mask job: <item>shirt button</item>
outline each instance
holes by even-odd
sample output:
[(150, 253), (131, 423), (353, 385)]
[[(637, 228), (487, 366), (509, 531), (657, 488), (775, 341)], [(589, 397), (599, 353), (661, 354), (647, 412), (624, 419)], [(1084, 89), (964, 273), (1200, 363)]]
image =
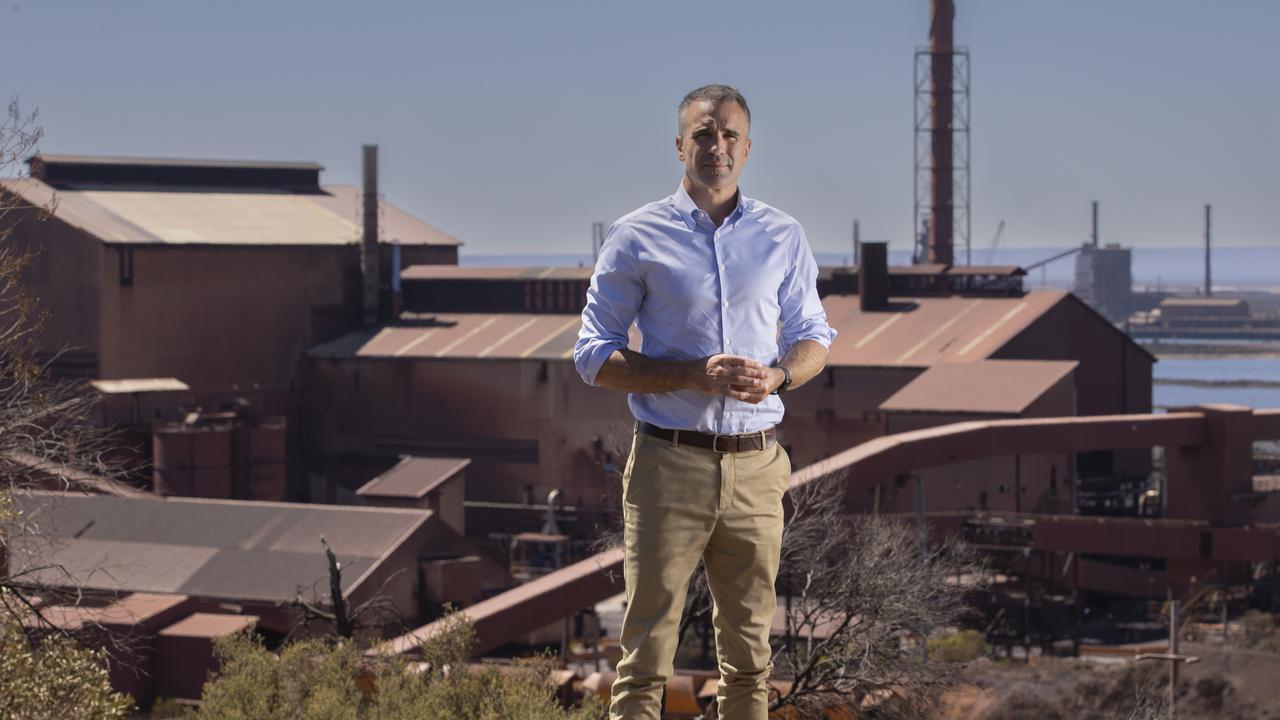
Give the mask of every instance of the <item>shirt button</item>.
[(725, 264), (720, 262), (719, 267), (722, 270), (726, 269), (725, 268)]
[(729, 307), (729, 303), (726, 301), (722, 303), (725, 308)]

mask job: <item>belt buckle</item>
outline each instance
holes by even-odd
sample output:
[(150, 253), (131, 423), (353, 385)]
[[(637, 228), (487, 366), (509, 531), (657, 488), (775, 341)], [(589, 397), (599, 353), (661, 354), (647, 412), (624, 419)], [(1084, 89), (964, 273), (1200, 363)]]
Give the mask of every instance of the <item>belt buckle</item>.
[(727, 435), (717, 434), (713, 436), (712, 450), (716, 452), (723, 454), (734, 452), (734, 450), (724, 449), (720, 449), (720, 439), (725, 438), (735, 440), (735, 451), (736, 449), (736, 436), (732, 435)]

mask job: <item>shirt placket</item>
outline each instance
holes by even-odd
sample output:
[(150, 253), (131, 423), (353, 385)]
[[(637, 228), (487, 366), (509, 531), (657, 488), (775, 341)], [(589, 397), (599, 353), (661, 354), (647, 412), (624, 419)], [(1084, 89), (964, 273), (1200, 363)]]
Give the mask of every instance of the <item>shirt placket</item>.
[[(720, 313), (720, 325), (722, 344), (722, 352), (731, 353), (729, 333), (730, 324), (728, 316), (729, 308), (725, 260), (720, 241), (725, 231), (729, 226), (727, 220), (719, 227), (714, 229), (712, 236), (712, 246), (714, 261), (717, 267)], [(721, 397), (721, 415), (719, 424), (721, 432), (726, 432), (730, 431), (728, 397)]]

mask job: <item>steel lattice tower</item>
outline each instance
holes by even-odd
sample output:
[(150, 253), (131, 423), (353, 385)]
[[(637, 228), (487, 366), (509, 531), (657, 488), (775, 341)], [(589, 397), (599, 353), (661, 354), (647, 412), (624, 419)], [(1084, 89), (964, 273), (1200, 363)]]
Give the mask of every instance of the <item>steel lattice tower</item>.
[(926, 47), (916, 49), (915, 60), (913, 231), (914, 237), (913, 263), (955, 264), (954, 249), (963, 246), (965, 264), (971, 264), (970, 82), (970, 63), (967, 49), (952, 47), (949, 41), (942, 48)]

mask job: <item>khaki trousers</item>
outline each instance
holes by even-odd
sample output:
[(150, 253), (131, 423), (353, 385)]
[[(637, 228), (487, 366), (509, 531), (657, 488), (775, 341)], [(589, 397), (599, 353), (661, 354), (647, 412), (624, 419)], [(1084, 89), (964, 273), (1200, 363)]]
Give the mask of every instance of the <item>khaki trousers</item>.
[(620, 642), (623, 654), (612, 690), (611, 720), (659, 720), (662, 689), (672, 674), (677, 632), (691, 575), (701, 557), (714, 603), (713, 620), (721, 681), (717, 695), (720, 717), (726, 720), (767, 720), (767, 681), (772, 668), (769, 633), (776, 606), (775, 587), (783, 523), (782, 497), (791, 475), (790, 459), (780, 445), (759, 451), (724, 454), (636, 433), (623, 478), (624, 572), (627, 602)]

